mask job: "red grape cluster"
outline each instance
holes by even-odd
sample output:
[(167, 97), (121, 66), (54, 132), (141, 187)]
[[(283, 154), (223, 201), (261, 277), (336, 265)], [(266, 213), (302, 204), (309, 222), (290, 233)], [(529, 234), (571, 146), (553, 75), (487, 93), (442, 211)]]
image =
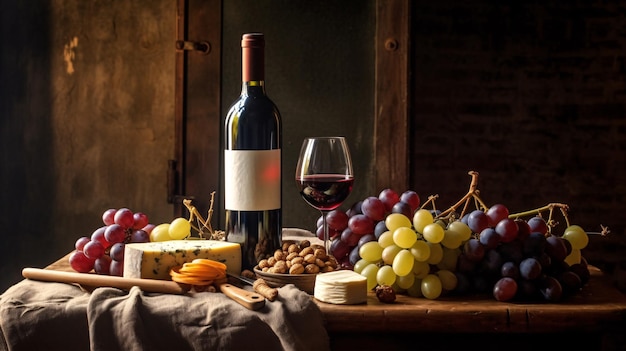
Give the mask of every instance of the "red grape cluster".
[[(354, 264), (360, 259), (359, 250), (362, 245), (368, 242), (377, 240), (380, 235), (386, 231), (385, 219), (389, 213), (400, 213), (411, 219), (414, 212), (420, 207), (420, 196), (414, 191), (408, 190), (400, 194), (388, 188), (381, 191), (378, 197), (372, 196), (357, 202), (346, 211), (337, 209), (329, 212), (326, 219), (329, 230), (329, 236), (332, 240), (330, 250), (343, 269), (353, 269)], [(317, 222), (317, 236), (323, 240), (323, 220), (320, 216)]]
[(563, 236), (551, 235), (548, 231), (548, 225), (543, 218), (536, 216), (526, 220), (509, 218), (508, 210), (504, 205), (498, 204), (491, 207), (486, 211), (476, 210), (460, 219), (467, 224), (475, 235), (463, 245), (458, 261), (456, 274), (458, 279), (457, 292), (464, 294), (472, 292), (492, 294), (497, 301), (522, 300), (544, 300), (555, 302), (580, 290), (587, 282), (590, 276), (586, 261), (580, 254), (580, 250), (585, 247), (588, 239), (586, 233), (579, 226), (573, 225), (566, 228)]
[(149, 223), (148, 216), (141, 212), (134, 212), (127, 208), (109, 209), (103, 213), (102, 218), (104, 225), (93, 232), (90, 237), (84, 236), (79, 238), (75, 244), (75, 251), (69, 256), (69, 263), (76, 272), (86, 273), (93, 270), (98, 274), (123, 276), (125, 243), (141, 243), (150, 241), (150, 233), (155, 226)]

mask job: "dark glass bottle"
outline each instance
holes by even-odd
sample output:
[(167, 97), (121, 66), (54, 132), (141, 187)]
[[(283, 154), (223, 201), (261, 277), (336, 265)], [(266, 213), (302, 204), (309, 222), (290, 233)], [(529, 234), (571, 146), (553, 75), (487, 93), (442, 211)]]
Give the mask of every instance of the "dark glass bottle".
[(266, 94), (264, 83), (264, 54), (265, 42), (263, 33), (249, 33), (242, 36), (242, 88), (240, 97), (231, 105), (225, 120), (224, 173), (225, 185), (226, 241), (240, 243), (242, 248), (242, 269), (251, 269), (262, 259), (271, 256), (281, 245), (282, 217), (282, 181), (281, 177), (282, 139), (281, 116), (276, 106)]

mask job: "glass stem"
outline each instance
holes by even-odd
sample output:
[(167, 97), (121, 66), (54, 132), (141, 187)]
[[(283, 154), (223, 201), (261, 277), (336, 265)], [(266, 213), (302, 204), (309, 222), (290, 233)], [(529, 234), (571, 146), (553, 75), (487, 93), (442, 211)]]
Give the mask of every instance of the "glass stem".
[(327, 215), (328, 211), (321, 211), (323, 222), (324, 245), (324, 246), (328, 255), (331, 255), (330, 247), (331, 245), (329, 234), (329, 229), (327, 221)]

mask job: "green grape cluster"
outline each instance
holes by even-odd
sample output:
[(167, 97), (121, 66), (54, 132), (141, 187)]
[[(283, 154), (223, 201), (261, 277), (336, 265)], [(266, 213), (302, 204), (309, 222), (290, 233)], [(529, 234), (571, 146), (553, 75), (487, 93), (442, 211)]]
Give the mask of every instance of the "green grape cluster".
[(455, 273), (461, 244), (469, 239), (472, 233), (467, 225), (458, 220), (446, 225), (445, 221), (436, 220), (430, 210), (418, 209), (410, 219), (403, 213), (392, 213), (387, 216), (384, 222), (387, 230), (380, 235), (377, 241), (372, 241), (361, 246), (359, 253), (361, 258), (354, 266), (354, 270), (367, 278), (368, 289), (372, 289), (378, 285), (388, 285), (393, 287), (396, 292), (403, 293), (416, 297), (424, 297), (430, 299), (436, 299), (444, 293), (454, 291), (457, 285), (457, 280)]

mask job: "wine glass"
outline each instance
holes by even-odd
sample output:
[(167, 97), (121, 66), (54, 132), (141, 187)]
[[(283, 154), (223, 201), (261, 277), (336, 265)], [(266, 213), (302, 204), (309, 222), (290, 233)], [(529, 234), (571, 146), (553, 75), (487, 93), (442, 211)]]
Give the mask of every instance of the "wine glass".
[(307, 203), (321, 212), (323, 223), (324, 244), (327, 254), (331, 255), (329, 233), (326, 217), (327, 213), (339, 207), (351, 192), (354, 180), (351, 157), (345, 137), (309, 137), (303, 141), (297, 165), (295, 179), (301, 195)]

